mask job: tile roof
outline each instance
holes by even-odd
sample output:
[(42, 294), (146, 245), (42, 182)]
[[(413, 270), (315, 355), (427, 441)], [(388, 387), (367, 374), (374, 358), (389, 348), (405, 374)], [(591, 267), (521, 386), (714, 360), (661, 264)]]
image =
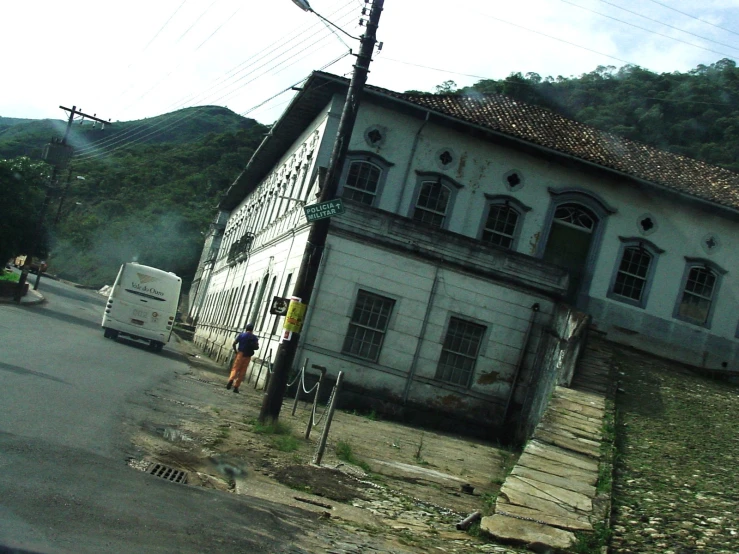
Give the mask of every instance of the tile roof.
[(398, 93), (374, 87), (367, 88), (493, 131), (532, 143), (618, 172), (733, 209), (739, 209), (739, 174), (719, 167), (623, 138), (566, 118), (547, 109), (499, 95), (423, 95)]

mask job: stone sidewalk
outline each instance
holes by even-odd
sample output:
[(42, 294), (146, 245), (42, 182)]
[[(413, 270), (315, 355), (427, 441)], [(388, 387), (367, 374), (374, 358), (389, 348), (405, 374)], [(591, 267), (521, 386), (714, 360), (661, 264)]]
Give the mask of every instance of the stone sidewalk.
[(515, 466), (501, 488), (493, 515), (483, 518), (481, 528), (497, 539), (525, 544), (532, 549), (550, 548), (557, 550), (567, 550), (577, 542), (575, 532), (592, 532), (594, 523), (603, 520), (605, 514), (596, 500), (599, 465), (602, 461), (603, 428), (606, 409), (607, 382), (610, 369), (610, 352), (596, 346), (587, 348), (578, 367), (578, 375), (572, 383), (576, 386), (582, 382), (580, 389), (556, 387), (546, 412)]

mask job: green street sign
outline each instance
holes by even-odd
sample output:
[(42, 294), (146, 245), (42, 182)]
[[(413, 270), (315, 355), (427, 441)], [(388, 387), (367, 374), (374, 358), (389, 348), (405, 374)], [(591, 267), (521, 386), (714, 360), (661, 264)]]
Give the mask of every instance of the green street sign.
[(327, 218), (344, 213), (344, 208), (342, 200), (339, 198), (316, 204), (305, 206), (304, 210), (307, 221), (311, 222)]

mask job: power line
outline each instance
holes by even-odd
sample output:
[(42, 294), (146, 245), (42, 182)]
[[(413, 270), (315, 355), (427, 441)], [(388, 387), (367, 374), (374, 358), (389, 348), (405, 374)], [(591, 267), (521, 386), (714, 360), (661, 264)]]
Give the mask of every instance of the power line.
[(706, 20), (690, 14), (679, 10), (669, 5), (656, 0), (648, 0), (661, 6), (706, 24), (730, 33), (739, 36), (739, 33), (718, 25)]
[(577, 4), (568, 0), (559, 0), (562, 2), (574, 6), (578, 8), (595, 14), (600, 16), (647, 32), (653, 34), (684, 44), (710, 52), (729, 58), (733, 58), (735, 56), (718, 51), (703, 47), (699, 45), (691, 43), (687, 41), (645, 28), (640, 26), (617, 18)]
[[(213, 85), (199, 94), (192, 94), (183, 98), (179, 101), (173, 103), (166, 109), (179, 109), (185, 107), (186, 103), (191, 102), (203, 97), (207, 98), (217, 94), (218, 90), (224, 90), (254, 73), (254, 69), (234, 82), (224, 86), (225, 83), (274, 52), (283, 48), (294, 42), (300, 42), (302, 35), (309, 33), (312, 29), (322, 27), (318, 22), (296, 35), (292, 32), (288, 32), (288, 36), (274, 42), (258, 53), (256, 58), (252, 58), (238, 65)], [(79, 148), (79, 155), (90, 151), (98, 149), (112, 142), (117, 144), (124, 138), (133, 134), (139, 129), (152, 127), (141, 124), (119, 135), (113, 136), (94, 143), (87, 147)], [(297, 48), (292, 47), (268, 60), (255, 69), (260, 69), (269, 63), (274, 61), (283, 55), (287, 55)], [(352, 2), (345, 3), (331, 15), (342, 12), (338, 17), (345, 18), (350, 14), (346, 9)], [(160, 80), (151, 88), (128, 107), (134, 104), (168, 77), (175, 69)], [(235, 90), (230, 92), (229, 95), (246, 86), (242, 85)], [(210, 95), (205, 94), (214, 89), (218, 89)], [(304, 43), (301, 49), (305, 49)], [(297, 26), (296, 30), (301, 29)]]
[[(172, 121), (160, 124), (158, 129), (150, 130), (151, 129), (142, 129), (138, 134), (151, 130), (147, 134), (125, 142), (117, 146), (113, 143), (111, 148), (107, 148), (101, 152), (92, 152), (76, 157), (76, 161), (86, 161), (106, 155), (108, 155), (123, 148), (136, 144), (150, 137), (172, 128), (200, 113), (205, 108), (197, 108)], [(260, 107), (272, 99), (289, 90), (295, 85), (291, 86), (247, 111), (248, 113)], [(350, 54), (347, 52), (338, 57), (321, 67), (321, 70), (325, 69), (336, 63)], [(295, 84), (301, 83), (309, 77), (306, 76)]]
[[(530, 83), (525, 81), (515, 80), (509, 78), (497, 79), (487, 76), (481, 76), (473, 74), (463, 73), (448, 69), (439, 68), (392, 58), (384, 56), (378, 60), (385, 60), (402, 64), (449, 74), (473, 77), (483, 80), (489, 80), (498, 83), (510, 83), (535, 89), (541, 85), (534, 83)], [(733, 106), (736, 104), (728, 103), (713, 102), (690, 100), (679, 100), (651, 97), (641, 97), (648, 100), (653, 100), (668, 103), (675, 103), (696, 104), (722, 106)]]
[(187, 1), (188, 0), (183, 0), (182, 2), (175, 10), (165, 22), (162, 26), (155, 34), (142, 50), (142, 53), (146, 51), (147, 49), (154, 41), (175, 16)]
[(213, 5), (217, 3), (220, 0), (214, 0), (195, 20), (180, 36), (175, 42), (175, 45), (179, 43), (181, 39), (185, 37), (199, 22), (206, 13), (209, 12)]
[(617, 5), (607, 0), (600, 0), (601, 2), (614, 7), (618, 9), (645, 19), (676, 30), (683, 33), (688, 34), (697, 38), (736, 50), (739, 50), (737, 47), (724, 43), (716, 41), (711, 39), (691, 32), (678, 27), (650, 17)]
[(528, 32), (540, 35), (550, 39), (558, 41), (580, 49), (619, 61), (629, 65), (639, 65), (624, 59), (597, 51), (593, 49), (563, 39), (538, 31), (532, 29), (488, 14), (480, 12), (474, 12), (483, 16), (511, 26), (519, 28)]
[[(173, 127), (195, 115), (200, 112), (196, 111), (184, 114), (179, 118), (172, 121), (168, 121), (148, 126), (144, 124), (137, 126), (136, 131), (131, 133), (124, 137), (112, 137), (107, 145), (98, 144), (86, 149), (84, 152), (80, 150), (78, 160), (83, 160), (95, 157), (118, 150), (129, 145), (137, 143)], [(237, 89), (238, 90), (256, 80), (266, 74), (275, 75), (307, 57), (316, 53), (308, 49), (303, 56), (288, 58), (269, 68)], [(238, 91), (233, 91), (232, 92), (213, 100), (214, 103)], [(311, 46), (327, 39), (327, 35), (307, 46)], [(273, 70), (290, 61), (293, 62), (276, 72)], [(349, 54), (343, 54), (340, 59)], [(103, 147), (105, 150), (100, 152)], [(336, 62), (331, 62), (331, 65)]]

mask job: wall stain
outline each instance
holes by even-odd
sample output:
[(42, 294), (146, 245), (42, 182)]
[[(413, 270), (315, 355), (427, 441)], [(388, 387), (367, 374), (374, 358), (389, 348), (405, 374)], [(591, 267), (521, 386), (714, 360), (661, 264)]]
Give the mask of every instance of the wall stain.
[(464, 169), (466, 165), (468, 155), (467, 151), (461, 155), (458, 166), (457, 172), (457, 176), (460, 180), (463, 177)]
[(483, 385), (487, 385), (495, 383), (498, 380), (499, 372), (491, 371), (486, 373), (482, 373), (477, 380), (477, 384)]
[(541, 236), (541, 232), (536, 232), (532, 237), (530, 243), (531, 248), (530, 255), (535, 256), (540, 238)]
[(446, 408), (459, 409), (464, 408), (464, 403), (457, 395), (450, 394), (437, 399), (437, 403), (440, 404)]

